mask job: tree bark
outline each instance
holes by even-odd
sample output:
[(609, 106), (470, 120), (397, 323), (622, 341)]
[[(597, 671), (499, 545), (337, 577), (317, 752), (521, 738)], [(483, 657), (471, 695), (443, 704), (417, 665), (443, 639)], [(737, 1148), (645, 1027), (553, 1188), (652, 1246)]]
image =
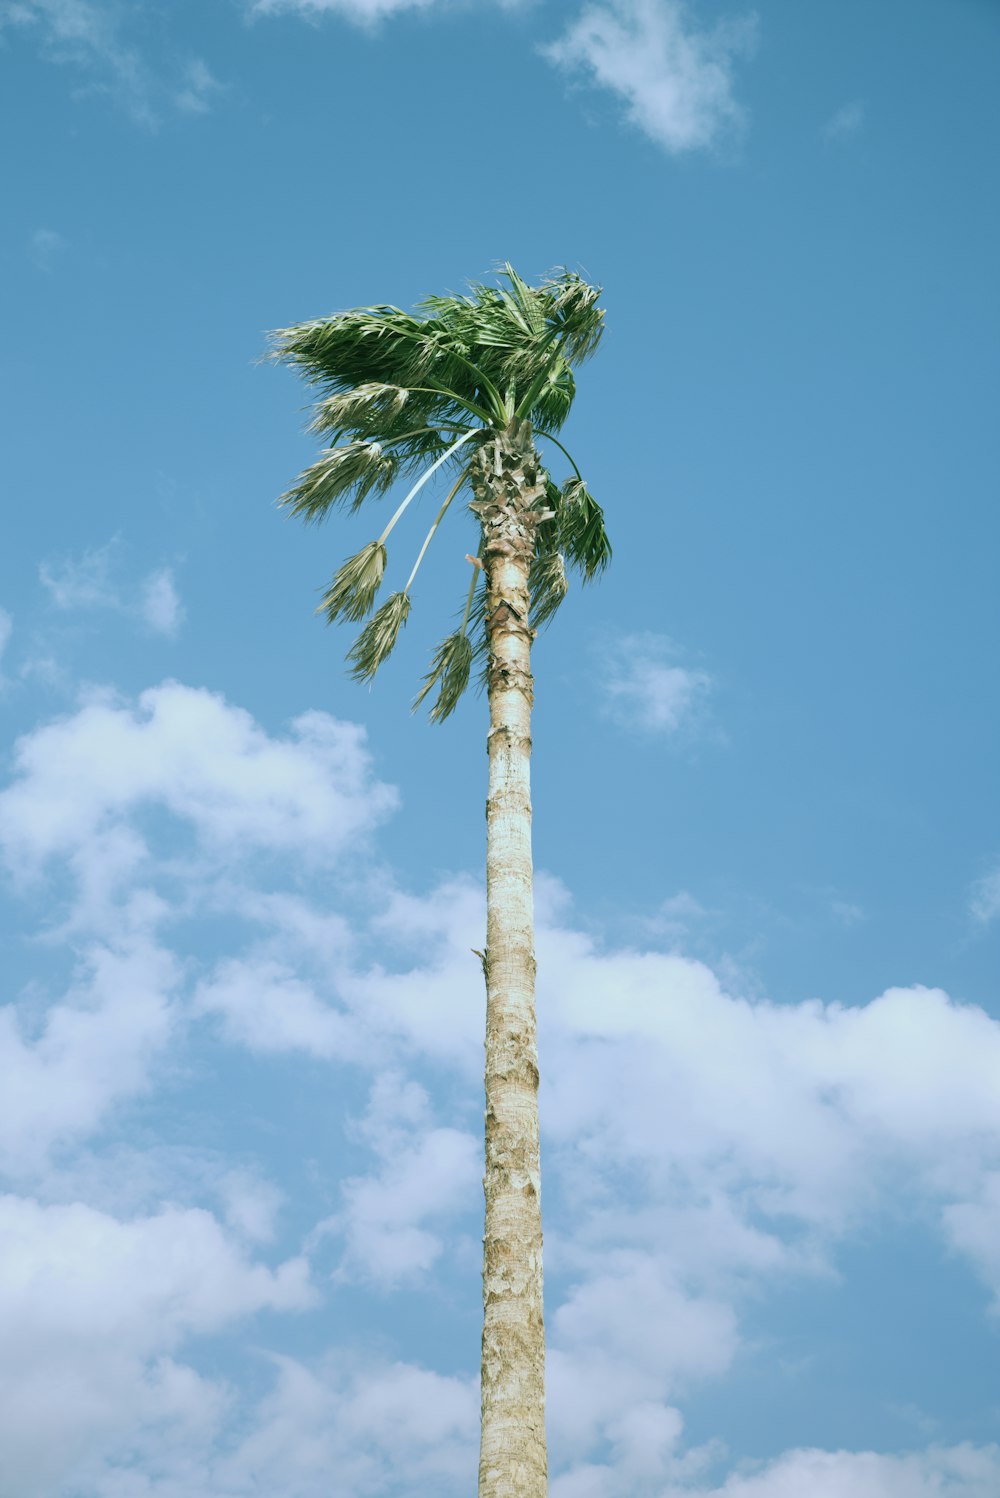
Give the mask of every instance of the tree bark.
[(544, 475), (526, 422), (483, 445), (473, 463), (474, 506), (482, 526), (486, 582), (487, 682), (490, 714), (487, 819), (487, 944), (484, 964), (487, 992), (485, 1088), (485, 1223), (483, 1280), (482, 1405), (479, 1498), (546, 1498), (547, 1464), (544, 1417), (544, 1335), (530, 793), (530, 730), (533, 689), (530, 660), (529, 577), (536, 527), (544, 498)]

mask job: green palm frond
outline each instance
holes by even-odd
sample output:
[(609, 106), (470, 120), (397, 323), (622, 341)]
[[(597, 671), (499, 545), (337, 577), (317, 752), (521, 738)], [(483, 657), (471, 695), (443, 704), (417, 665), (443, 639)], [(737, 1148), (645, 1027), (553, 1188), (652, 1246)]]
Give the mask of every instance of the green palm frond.
[(529, 622), (532, 628), (538, 629), (545, 625), (555, 613), (567, 594), (569, 585), (566, 575), (564, 554), (557, 549), (536, 554), (532, 562), (529, 574), (530, 604)]
[(612, 557), (612, 548), (605, 528), (603, 511), (590, 494), (582, 480), (574, 476), (564, 484), (559, 494), (556, 519), (560, 544), (569, 562), (582, 573), (588, 582), (605, 570)]
[[(385, 540), (427, 482), (447, 465), (452, 485), (418, 553), (410, 582), (468, 472), (469, 455), (482, 443), (522, 422), (561, 448), (557, 434), (570, 413), (576, 391), (573, 367), (593, 353), (604, 329), (599, 289), (564, 268), (531, 286), (507, 263), (492, 284), (473, 283), (466, 294), (429, 297), (410, 313), (388, 304), (363, 307), (281, 329), (272, 336), (272, 357), (293, 367), (317, 392), (310, 428), (330, 444), (280, 501), (307, 521), (319, 520), (338, 504), (353, 510), (410, 475), (411, 484), (380, 535), (338, 568), (319, 606), (328, 619), (368, 620), (347, 656), (356, 679), (370, 679), (391, 652), (410, 613), (409, 582), (371, 615), (386, 568)], [(567, 593), (566, 566), (574, 566), (589, 580), (603, 570), (612, 555), (601, 513), (570, 458), (575, 477), (560, 489), (549, 484), (550, 517), (539, 523), (530, 578), (532, 627), (550, 620)], [(438, 647), (417, 698), (419, 704), (436, 688), (431, 720), (449, 717), (469, 681), (474, 661), (488, 666), (483, 573), (474, 573), (461, 626)]]
[(408, 402), (412, 402), (411, 392), (402, 386), (375, 382), (368, 382), (329, 396), (317, 405), (308, 430), (318, 434), (383, 430), (394, 427)]
[(532, 288), (508, 265), (501, 271), (498, 285), (473, 284), (468, 295), (429, 296), (412, 315), (390, 305), (366, 307), (286, 328), (272, 335), (273, 357), (292, 366), (323, 393), (313, 421), (317, 431), (383, 439), (400, 431), (399, 421), (426, 428), (468, 425), (471, 418), (488, 427), (505, 426), (516, 412), (534, 415), (551, 429), (563, 424), (573, 397), (570, 367), (593, 352), (603, 329), (603, 311), (595, 306), (601, 290), (562, 270)]
[(309, 522), (323, 519), (331, 507), (347, 502), (352, 511), (360, 507), (369, 495), (383, 493), (390, 488), (400, 471), (400, 459), (376, 441), (355, 441), (326, 450), (318, 460), (306, 469), (294, 486), (279, 498), (280, 503)]
[(439, 686), (438, 695), (429, 712), (430, 722), (442, 722), (454, 711), (469, 682), (474, 650), (472, 641), (461, 628), (447, 637), (437, 647), (429, 671), (424, 678), (424, 683), (413, 703), (413, 711), (418, 708), (435, 685)]
[(380, 541), (371, 541), (354, 556), (347, 559), (338, 570), (324, 596), (317, 612), (324, 612), (330, 624), (340, 617), (356, 622), (366, 617), (370, 611), (384, 574), (387, 557), (385, 545)]
[(410, 611), (410, 598), (405, 592), (396, 592), (386, 601), (370, 620), (355, 642), (348, 654), (352, 676), (359, 681), (373, 678), (380, 666), (390, 654), (407, 619)]

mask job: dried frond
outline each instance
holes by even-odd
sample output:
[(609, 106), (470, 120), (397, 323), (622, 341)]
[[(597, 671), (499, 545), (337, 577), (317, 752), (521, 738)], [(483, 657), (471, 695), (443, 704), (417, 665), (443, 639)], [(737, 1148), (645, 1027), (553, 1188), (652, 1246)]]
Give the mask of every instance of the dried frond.
[(355, 679), (360, 681), (373, 678), (379, 667), (389, 655), (394, 647), (401, 629), (406, 622), (410, 611), (410, 598), (405, 592), (397, 592), (391, 596), (374, 615), (356, 640), (348, 655), (348, 660), (352, 662), (351, 673)]
[(413, 702), (413, 710), (417, 709), (435, 685), (439, 684), (438, 695), (429, 712), (430, 722), (442, 722), (454, 711), (469, 682), (473, 655), (473, 644), (464, 631), (458, 630), (442, 641), (435, 652), (430, 669), (424, 679), (424, 684)]
[(370, 611), (384, 574), (387, 556), (385, 545), (376, 540), (369, 543), (356, 554), (345, 561), (335, 575), (321, 602), (318, 612), (324, 612), (331, 623), (340, 617), (356, 622), (366, 617)]

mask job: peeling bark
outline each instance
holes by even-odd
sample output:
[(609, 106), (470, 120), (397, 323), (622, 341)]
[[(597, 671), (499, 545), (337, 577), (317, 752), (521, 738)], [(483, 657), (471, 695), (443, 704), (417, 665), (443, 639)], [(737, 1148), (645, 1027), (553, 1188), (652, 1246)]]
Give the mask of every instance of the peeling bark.
[(532, 681), (528, 581), (536, 528), (545, 496), (544, 475), (526, 422), (486, 442), (473, 459), (474, 508), (482, 527), (486, 579), (487, 683), (490, 713), (487, 818), (487, 945), (484, 963), (487, 992), (486, 1049), (484, 1312), (482, 1355), (482, 1425), (478, 1498), (546, 1498), (547, 1464), (544, 1419), (544, 1338), (532, 873), (530, 777)]

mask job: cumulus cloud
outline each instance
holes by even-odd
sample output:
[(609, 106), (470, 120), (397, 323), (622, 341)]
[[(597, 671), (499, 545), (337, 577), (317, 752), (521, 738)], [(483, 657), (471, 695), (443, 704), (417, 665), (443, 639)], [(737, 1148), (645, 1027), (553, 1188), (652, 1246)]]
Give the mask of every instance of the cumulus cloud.
[(254, 1051), (265, 1053), (300, 1052), (322, 1059), (357, 1060), (363, 1049), (364, 1032), (353, 1019), (318, 994), (313, 984), (297, 976), (289, 967), (264, 955), (241, 959), (228, 959), (219, 965), (211, 978), (200, 985), (195, 998), (199, 1010), (220, 1020), (227, 1038)]
[(0, 1169), (17, 1178), (37, 1169), (53, 1146), (94, 1130), (114, 1105), (146, 1087), (150, 1063), (169, 1038), (173, 1012), (171, 1000), (179, 976), (172, 956), (146, 941), (137, 941), (118, 951), (97, 944), (87, 952), (69, 992), (47, 1008), (36, 1034), (26, 1033), (27, 1003), (19, 1006), (8, 1001), (0, 1011)]
[(993, 1446), (978, 1448), (965, 1444), (949, 1448), (935, 1447), (923, 1452), (901, 1455), (840, 1451), (803, 1450), (786, 1453), (754, 1474), (732, 1476), (720, 1488), (686, 1490), (686, 1498), (801, 1498), (805, 1493), (811, 1498), (990, 1498), (1000, 1481), (1000, 1448)]
[(614, 94), (624, 105), (627, 120), (671, 155), (711, 147), (744, 121), (744, 112), (734, 96), (734, 62), (752, 48), (755, 30), (754, 17), (721, 23), (710, 30), (699, 30), (681, 0), (610, 0), (606, 3), (588, 4), (562, 36), (543, 51), (556, 66)]
[(216, 1220), (205, 1211), (168, 1207), (154, 1215), (123, 1222), (82, 1204), (43, 1205), (31, 1199), (0, 1195), (0, 1313), (6, 1330), (0, 1354), (0, 1440), (8, 1489), (29, 1498), (49, 1498), (67, 1478), (78, 1477), (87, 1462), (145, 1423), (192, 1422), (223, 1410), (225, 1391), (172, 1360), (170, 1355), (185, 1339), (214, 1332), (261, 1309), (304, 1310), (314, 1301), (304, 1260), (290, 1260), (273, 1270), (248, 1260), (225, 1235)]
[(650, 633), (627, 636), (602, 648), (599, 680), (606, 712), (624, 727), (652, 733), (669, 735), (695, 724), (712, 686), (711, 677), (704, 671), (679, 664), (677, 647), (666, 637)]
[[(100, 1153), (101, 1129), (156, 1079), (158, 1063), (207, 1021), (267, 1079), (258, 1094), (265, 1129), (281, 1056), (321, 1062), (324, 1094), (344, 1100), (345, 1077), (369, 1090), (363, 1117), (329, 1142), (329, 1175), (296, 1209), (314, 1276), (331, 1296), (427, 1286), (479, 1235), (482, 1065), (482, 888), (457, 878), (419, 895), (394, 889), (389, 874), (367, 885), (354, 860), (395, 799), (375, 778), (361, 729), (309, 712), (278, 735), (215, 694), (169, 682), (132, 700), (100, 694), (20, 740), (0, 803), (0, 845), (18, 893), (47, 912), (62, 880), (73, 887), (74, 922), (48, 937), (71, 942), (76, 965), (69, 982), (23, 990), (0, 1028), (0, 1149), (23, 1194), (0, 1202), (0, 1299), (23, 1308), (10, 1354), (0, 1348), (0, 1422), (12, 1421), (18, 1495), (52, 1498), (69, 1479), (96, 1498), (184, 1498), (196, 1490), (318, 1498), (334, 1470), (351, 1498), (382, 1498), (417, 1487), (447, 1497), (467, 1490), (474, 1470), (476, 1382), (389, 1359), (367, 1362), (348, 1352), (274, 1360), (275, 1384), (263, 1397), (199, 1372), (188, 1345), (262, 1311), (296, 1313), (313, 1294), (299, 1246), (281, 1239), (281, 1197), (253, 1158), (216, 1162), (196, 1204), (75, 1200), (121, 1157)], [(995, 1290), (1000, 1290), (1000, 1022), (934, 988), (894, 988), (854, 1008), (814, 999), (780, 1005), (743, 994), (685, 954), (597, 945), (574, 921), (564, 891), (538, 880), (538, 939), (554, 1498), (783, 1498), (800, 1492), (888, 1497), (981, 1498), (995, 1486), (997, 1454), (965, 1447), (886, 1458), (864, 1453), (795, 1452), (705, 1488), (709, 1450), (686, 1447), (680, 1410), (693, 1384), (724, 1377), (741, 1347), (745, 1304), (778, 1282), (835, 1272), (841, 1243), (906, 1202)], [(662, 904), (678, 935), (705, 912), (685, 893)], [(52, 1171), (46, 1156), (91, 1141), (90, 1166)], [(351, 906), (333, 874), (351, 860)], [(178, 915), (187, 909), (202, 922), (190, 944)]]
[(429, 1098), (424, 1088), (392, 1071), (376, 1077), (359, 1135), (375, 1151), (380, 1169), (368, 1175), (350, 1177), (343, 1182), (344, 1209), (317, 1226), (317, 1238), (334, 1235), (343, 1240), (344, 1248), (337, 1275), (344, 1280), (370, 1282), (387, 1289), (421, 1276), (438, 1260), (444, 1245), (440, 1232), (429, 1226), (462, 1212), (474, 1197), (481, 1170), (479, 1139), (464, 1131), (433, 1125)]
[(142, 841), (127, 819), (156, 804), (192, 828), (204, 850), (223, 856), (258, 850), (292, 853), (321, 865), (336, 860), (346, 845), (372, 828), (396, 804), (393, 789), (372, 781), (364, 730), (313, 710), (294, 720), (289, 738), (271, 737), (245, 712), (210, 692), (169, 682), (144, 692), (134, 703), (98, 696), (67, 718), (57, 720), (18, 740), (14, 752), (15, 780), (0, 797), (0, 846), (14, 874), (58, 856), (88, 858), (115, 829), (131, 834), (132, 864), (141, 856)]

